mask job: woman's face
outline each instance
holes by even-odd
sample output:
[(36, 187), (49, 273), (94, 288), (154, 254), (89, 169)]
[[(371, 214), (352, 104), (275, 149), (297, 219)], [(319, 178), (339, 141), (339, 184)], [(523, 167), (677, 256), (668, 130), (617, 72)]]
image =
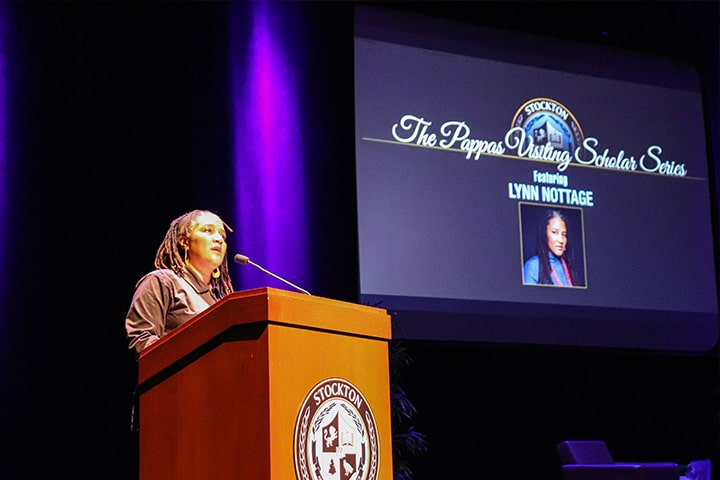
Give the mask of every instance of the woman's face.
[(225, 256), (227, 248), (226, 239), (226, 232), (223, 223), (220, 218), (213, 214), (209, 213), (203, 213), (196, 218), (194, 227), (188, 239), (188, 261), (198, 270), (203, 273), (210, 272), (221, 265)]
[(567, 245), (567, 230), (565, 222), (561, 219), (557, 217), (553, 217), (549, 222), (546, 228), (547, 239), (549, 250), (557, 257), (561, 257), (565, 252)]

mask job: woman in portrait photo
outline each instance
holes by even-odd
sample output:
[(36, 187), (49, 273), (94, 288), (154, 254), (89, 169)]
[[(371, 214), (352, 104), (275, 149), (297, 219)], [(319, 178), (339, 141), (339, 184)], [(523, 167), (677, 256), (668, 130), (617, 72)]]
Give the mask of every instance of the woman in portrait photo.
[(574, 262), (569, 248), (568, 227), (568, 218), (560, 209), (547, 209), (542, 220), (538, 225), (536, 240), (536, 254), (526, 261), (523, 268), (523, 284), (540, 284), (564, 287), (583, 286), (584, 282), (576, 272)]

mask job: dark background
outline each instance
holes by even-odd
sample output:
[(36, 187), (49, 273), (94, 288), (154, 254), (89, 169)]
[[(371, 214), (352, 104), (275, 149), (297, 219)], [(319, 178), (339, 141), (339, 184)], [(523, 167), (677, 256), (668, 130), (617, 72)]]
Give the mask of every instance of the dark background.
[[(0, 478), (50, 478), (61, 475), (79, 479), (134, 479), (136, 466), (129, 416), (136, 364), (126, 348), (123, 321), (136, 280), (152, 267), (153, 256), (170, 220), (193, 207), (232, 212), (228, 74), (228, 4), (224, 2), (15, 2), (8, 4), (7, 27), (2, 36), (7, 65), (8, 90), (6, 183), (8, 192), (1, 249), (4, 268), (0, 318), (1, 402)], [(682, 462), (709, 457), (719, 469), (720, 372), (717, 351), (694, 354), (523, 345), (405, 342), (412, 360), (396, 378), (418, 410), (411, 423), (427, 438), (428, 451), (410, 459), (415, 480), (442, 478), (561, 478), (555, 443), (570, 438), (604, 438), (617, 460)], [(308, 81), (301, 97), (306, 146), (315, 153), (308, 169), (314, 294), (347, 301), (358, 301), (353, 151), (352, 2), (271, 2), (302, 19)], [(662, 54), (696, 63), (703, 73), (708, 96), (708, 130), (718, 132), (718, 5), (714, 2), (415, 2), (381, 3), (389, 7), (487, 25)], [(716, 137), (707, 146), (718, 159)]]

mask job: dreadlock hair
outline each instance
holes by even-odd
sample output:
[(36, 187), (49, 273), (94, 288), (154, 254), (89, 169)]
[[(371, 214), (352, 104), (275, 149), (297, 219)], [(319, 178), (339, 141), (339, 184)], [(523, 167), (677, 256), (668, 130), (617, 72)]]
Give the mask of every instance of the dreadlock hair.
[[(539, 284), (553, 284), (551, 277), (551, 268), (549, 260), (550, 251), (548, 246), (547, 227), (552, 219), (558, 218), (564, 222), (567, 228), (569, 227), (568, 220), (565, 214), (558, 210), (549, 209), (544, 212), (543, 221), (538, 226), (536, 241), (536, 248), (539, 262), (538, 281)], [(572, 243), (568, 242), (563, 257), (567, 266), (572, 284), (576, 286), (576, 274), (573, 263), (571, 244)]]
[[(186, 213), (172, 221), (163, 241), (157, 251), (154, 264), (157, 269), (170, 269), (179, 275), (186, 270), (184, 251), (180, 243), (180, 238), (184, 236), (189, 238), (197, 223), (197, 218), (203, 214), (218, 215), (210, 211), (197, 209)], [(211, 287), (216, 290), (221, 298), (234, 291), (226, 257), (219, 267), (220, 277), (211, 279)], [(231, 228), (220, 218), (224, 227), (228, 232), (232, 232)]]

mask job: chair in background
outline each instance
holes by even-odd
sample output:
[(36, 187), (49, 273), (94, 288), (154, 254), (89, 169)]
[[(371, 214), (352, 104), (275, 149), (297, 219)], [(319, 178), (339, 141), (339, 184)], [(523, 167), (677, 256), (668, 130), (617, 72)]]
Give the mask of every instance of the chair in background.
[(613, 458), (604, 441), (600, 440), (570, 440), (557, 443), (556, 448), (561, 461), (561, 467), (565, 480), (680, 480), (685, 474), (687, 467), (678, 463), (666, 462), (616, 462)]

